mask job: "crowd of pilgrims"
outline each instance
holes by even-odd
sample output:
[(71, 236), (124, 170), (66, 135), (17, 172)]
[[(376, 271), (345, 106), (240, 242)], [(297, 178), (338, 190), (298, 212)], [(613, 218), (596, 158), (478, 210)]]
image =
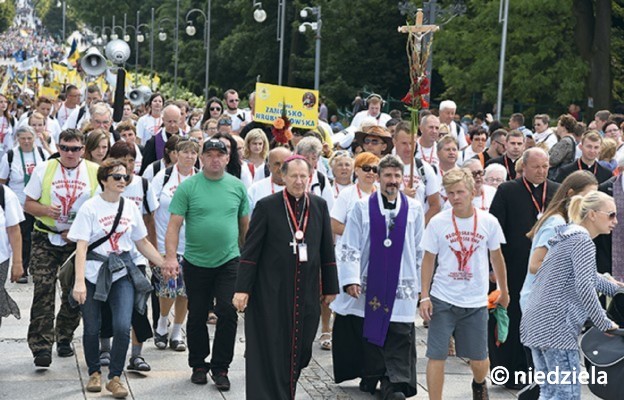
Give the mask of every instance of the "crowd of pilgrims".
[[(187, 102), (153, 94), (144, 106), (125, 103), (122, 121), (112, 122), (112, 111), (96, 85), (81, 89), (70, 85), (58, 99), (39, 97), (31, 111), (16, 114), (9, 98), (0, 94), (0, 170), (2, 217), (0, 252), (0, 318), (21, 313), (4, 288), (5, 279), (20, 283), (35, 282), (28, 341), (36, 367), (50, 367), (54, 343), (59, 357), (73, 356), (72, 337), (83, 315), (85, 356), (90, 376), (86, 391), (101, 391), (101, 366), (109, 366), (107, 389), (118, 399), (129, 395), (120, 378), (130, 348), (126, 369), (143, 372), (152, 370), (141, 349), (149, 338), (161, 350), (188, 351), (193, 383), (204, 384), (209, 371), (218, 389), (229, 390), (228, 368), (233, 355), (236, 313), (235, 274), (229, 277), (227, 294), (214, 292), (199, 321), (217, 326), (211, 363), (202, 364), (210, 352), (206, 337), (181, 328), (195, 308), (187, 292), (185, 240), (192, 238), (182, 222), (173, 252), (181, 266), (174, 275), (164, 268), (169, 257), (170, 223), (180, 206), (176, 193), (184, 181), (204, 172), (211, 152), (229, 155), (225, 171), (241, 182), (246, 193), (240, 207), (243, 215), (251, 215), (250, 235), (254, 234), (254, 210), (261, 200), (287, 188), (285, 163), (302, 159), (311, 167), (306, 192), (322, 198), (322, 207), (327, 207), (337, 262), (338, 296), (332, 304), (320, 303), (320, 334), (313, 340), (320, 348), (333, 352), (336, 383), (360, 377), (360, 390), (374, 393), (380, 382), (383, 399), (400, 399), (416, 394), (415, 345), (411, 338), (418, 311), (429, 330), (427, 380), (430, 399), (442, 398), (446, 356), (462, 356), (471, 360), (473, 398), (489, 398), (485, 379), (490, 368), (502, 365), (512, 372), (580, 367), (577, 338), (586, 318), (605, 331), (617, 326), (607, 318), (595, 291), (612, 296), (624, 277), (624, 258), (616, 244), (624, 235), (617, 224), (616, 206), (624, 207), (624, 185), (619, 173), (624, 169), (623, 115), (599, 111), (588, 125), (565, 113), (553, 121), (545, 114), (535, 115), (528, 130), (523, 114), (511, 114), (507, 127), (492, 118), (459, 120), (454, 101), (443, 101), (437, 110), (420, 112), (416, 138), (400, 112), (383, 113), (381, 96), (371, 95), (346, 129), (321, 112), (316, 130), (294, 129), (287, 143), (277, 143), (271, 126), (254, 121), (254, 95), (249, 96), (249, 109), (239, 109), (239, 94), (233, 89), (208, 100), (204, 110), (191, 108)], [(398, 255), (400, 274), (395, 303), (390, 326), (376, 341), (366, 335), (365, 296), (368, 263), (378, 262), (368, 231), (354, 228), (352, 224), (370, 224), (364, 204), (381, 202), (381, 209), (401, 208), (388, 199), (393, 183), (383, 182), (383, 170), (400, 166), (400, 196), (409, 206), (405, 245), (411, 250)], [(54, 311), (57, 272), (75, 250), (75, 276), (62, 286), (61, 307), (55, 322)], [(283, 391), (268, 384), (255, 393), (248, 383), (247, 398), (294, 398), (294, 388)], [(569, 394), (571, 398), (581, 398), (578, 386), (548, 385), (541, 387), (543, 395)], [(363, 348), (352, 345), (345, 329), (380, 353), (364, 347), (359, 363), (344, 358)], [(204, 230), (230, 230), (218, 218)], [(509, 318), (506, 338), (501, 336), (499, 319)], [(298, 372), (308, 364), (309, 358), (297, 364)], [(510, 380), (508, 389), (523, 388)], [(383, 246), (393, 246), (387, 234)], [(290, 237), (270, 239), (287, 243)], [(344, 318), (355, 314), (360, 322)], [(150, 296), (151, 313), (145, 311)]]

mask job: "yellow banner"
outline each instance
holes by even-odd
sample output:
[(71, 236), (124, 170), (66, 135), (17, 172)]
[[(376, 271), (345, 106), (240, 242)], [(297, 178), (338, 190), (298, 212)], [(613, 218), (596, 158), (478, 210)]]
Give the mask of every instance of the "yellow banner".
[(56, 99), (56, 97), (60, 94), (59, 90), (51, 87), (40, 86), (40, 96), (44, 96), (48, 97), (52, 99)]
[(53, 72), (54, 70), (55, 81), (63, 83), (65, 82), (69, 71), (67, 67), (60, 64), (53, 63), (52, 66)]
[(256, 83), (256, 99), (254, 120), (259, 122), (271, 124), (276, 119), (282, 115), (284, 103), (286, 107), (286, 113), (293, 127), (308, 129), (315, 129), (318, 122), (318, 104), (319, 96), (318, 91), (309, 89), (304, 89), (260, 83)]

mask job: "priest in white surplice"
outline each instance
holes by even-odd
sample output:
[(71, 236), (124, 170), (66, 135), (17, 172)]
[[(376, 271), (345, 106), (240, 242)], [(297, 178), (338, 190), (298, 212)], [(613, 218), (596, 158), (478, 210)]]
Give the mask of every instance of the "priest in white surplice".
[(349, 214), (340, 247), (337, 251), (337, 263), (341, 293), (330, 306), (336, 313), (333, 335), (333, 354), (334, 376), (336, 383), (361, 377), (360, 390), (374, 393), (378, 382), (381, 382), (382, 399), (403, 399), (416, 395), (416, 358), (414, 322), (416, 317), (419, 286), (419, 267), (422, 256), (419, 247), (424, 228), (424, 214), (421, 204), (399, 191), (403, 178), (404, 165), (397, 156), (387, 155), (379, 163), (379, 190), (369, 198), (358, 201)]

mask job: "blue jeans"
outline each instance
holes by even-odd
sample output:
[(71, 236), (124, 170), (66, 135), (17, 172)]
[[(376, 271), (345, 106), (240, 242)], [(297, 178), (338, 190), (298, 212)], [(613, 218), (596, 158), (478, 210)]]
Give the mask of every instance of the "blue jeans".
[[(111, 358), (108, 379), (121, 376), (130, 340), (130, 334), (131, 320), (134, 303), (134, 287), (128, 276), (124, 276), (112, 284), (107, 301), (112, 311), (113, 340), (111, 350)], [(93, 299), (95, 291), (95, 285), (86, 280), (87, 293), (85, 302), (81, 307), (84, 325), (83, 344), (89, 376), (95, 372), (100, 372), (101, 368), (99, 356), (99, 338), (102, 318), (101, 314), (102, 302)]]
[(547, 349), (541, 349), (531, 348), (535, 370), (543, 372), (545, 377), (543, 384), (540, 384), (540, 400), (581, 400), (581, 387), (577, 377), (575, 385), (573, 384), (571, 375), (567, 377), (568, 383), (558, 384), (549, 383), (546, 378), (548, 373), (551, 372), (551, 382), (553, 379), (552, 371), (556, 371), (557, 366), (559, 371), (557, 377), (557, 381), (562, 383), (562, 372), (572, 373), (578, 375), (581, 369), (579, 351), (575, 350)]

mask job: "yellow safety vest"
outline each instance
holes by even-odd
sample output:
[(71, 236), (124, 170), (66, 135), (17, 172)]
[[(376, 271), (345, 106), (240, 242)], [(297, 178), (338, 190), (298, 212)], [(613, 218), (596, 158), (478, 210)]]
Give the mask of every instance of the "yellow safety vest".
[[(59, 159), (52, 159), (48, 161), (42, 182), (42, 191), (41, 196), (38, 202), (43, 205), (51, 205), (51, 198), (52, 182), (56, 172), (57, 168), (61, 165)], [(87, 160), (81, 160), (86, 164), (90, 188), (91, 186), (91, 198), (95, 193), (98, 187), (97, 172), (99, 167), (97, 164)], [(53, 230), (56, 225), (56, 221), (50, 217), (45, 216), (41, 217), (36, 217), (36, 219)], [(50, 232), (40, 228), (35, 224), (35, 229), (41, 232), (47, 233)]]

